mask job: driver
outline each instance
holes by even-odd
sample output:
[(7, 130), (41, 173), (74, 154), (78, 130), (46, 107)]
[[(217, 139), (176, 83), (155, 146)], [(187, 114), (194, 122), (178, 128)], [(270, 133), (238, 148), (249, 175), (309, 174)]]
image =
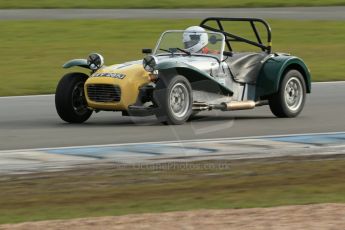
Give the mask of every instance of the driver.
[(213, 52), (207, 48), (208, 40), (208, 35), (204, 28), (203, 28), (199, 26), (191, 26), (186, 29), (183, 34), (183, 41), (185, 50), (191, 52), (189, 53), (194, 53), (211, 54), (215, 52)]

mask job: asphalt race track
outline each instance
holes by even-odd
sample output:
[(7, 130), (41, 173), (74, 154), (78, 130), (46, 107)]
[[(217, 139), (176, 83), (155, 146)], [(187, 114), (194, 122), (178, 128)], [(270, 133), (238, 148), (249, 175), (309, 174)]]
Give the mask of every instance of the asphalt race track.
[(156, 121), (155, 117), (136, 118), (122, 117), (120, 112), (101, 112), (93, 115), (87, 123), (81, 124), (68, 124), (60, 120), (55, 110), (54, 95), (14, 97), (0, 97), (0, 150), (73, 146), (141, 142), (173, 141), (186, 140), (255, 136), (266, 135), (332, 132), (345, 132), (345, 102), (344, 97), (345, 93), (345, 82), (331, 82), (329, 83), (313, 83), (312, 94), (308, 95), (307, 102), (304, 110), (299, 117), (291, 119), (279, 119), (274, 117), (267, 106), (252, 110), (229, 112), (214, 111), (200, 113), (197, 119), (180, 126), (168, 126), (162, 125)]
[(10, 9), (0, 10), (0, 20), (14, 20), (53, 19), (59, 20), (74, 19), (124, 19), (137, 18), (141, 19), (154, 18), (181, 19), (185, 19), (189, 18), (194, 19), (202, 19), (206, 17), (211, 17), (215, 16), (224, 17), (256, 17), (270, 19), (278, 19), (319, 20), (345, 20), (345, 6), (337, 6), (335, 7), (294, 7), (272, 8), (234, 8), (212, 9)]

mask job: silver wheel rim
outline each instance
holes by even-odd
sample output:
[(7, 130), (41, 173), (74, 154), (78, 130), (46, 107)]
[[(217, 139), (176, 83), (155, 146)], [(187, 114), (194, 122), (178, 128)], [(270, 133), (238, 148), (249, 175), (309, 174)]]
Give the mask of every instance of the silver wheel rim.
[(291, 77), (286, 84), (284, 94), (285, 102), (288, 108), (292, 111), (297, 111), (300, 107), (302, 103), (303, 99), (303, 89), (301, 81), (296, 77)]
[(72, 93), (72, 105), (74, 110), (78, 115), (82, 115), (86, 113), (88, 110), (86, 104), (86, 102), (84, 92), (84, 86), (83, 82), (80, 82), (74, 86)]
[(181, 118), (185, 116), (188, 112), (188, 110), (190, 103), (189, 93), (187, 88), (185, 84), (181, 83), (176, 83), (178, 84), (175, 84), (170, 92), (169, 99), (169, 106), (171, 111), (175, 117)]

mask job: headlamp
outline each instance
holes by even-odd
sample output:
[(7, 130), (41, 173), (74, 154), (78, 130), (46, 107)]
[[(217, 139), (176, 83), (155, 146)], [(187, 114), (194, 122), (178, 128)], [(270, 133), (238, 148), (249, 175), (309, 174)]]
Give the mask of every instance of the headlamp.
[(100, 69), (104, 64), (104, 59), (102, 55), (95, 53), (93, 53), (89, 55), (87, 59), (87, 64), (88, 64), (90, 69), (94, 71)]
[(156, 66), (158, 63), (158, 61), (156, 57), (152, 55), (150, 55), (146, 56), (143, 60), (143, 66), (145, 70), (149, 72), (153, 72), (154, 71)]

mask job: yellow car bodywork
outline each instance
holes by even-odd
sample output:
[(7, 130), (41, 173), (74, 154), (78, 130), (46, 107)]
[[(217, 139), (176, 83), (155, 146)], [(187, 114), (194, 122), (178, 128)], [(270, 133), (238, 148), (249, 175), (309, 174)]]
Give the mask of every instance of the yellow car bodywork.
[[(149, 83), (150, 83), (149, 77), (149, 73), (143, 69), (142, 64), (135, 63), (137, 64), (119, 65), (115, 65), (104, 67), (98, 70), (89, 77), (85, 83), (84, 87), (86, 98), (87, 103), (90, 108), (98, 110), (127, 111), (129, 106), (135, 103), (137, 100), (139, 92), (139, 88)], [(97, 84), (103, 84), (116, 86), (120, 87), (121, 91), (121, 97), (120, 101), (116, 102), (97, 102), (90, 99), (88, 95), (88, 85), (94, 85)], [(122, 78), (104, 76), (108, 74), (113, 74), (113, 76), (119, 75), (124, 77)]]

